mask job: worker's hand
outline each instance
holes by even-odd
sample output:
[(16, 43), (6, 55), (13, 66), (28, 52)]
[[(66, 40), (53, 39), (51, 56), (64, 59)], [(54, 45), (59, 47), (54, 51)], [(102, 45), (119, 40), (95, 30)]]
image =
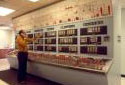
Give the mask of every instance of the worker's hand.
[(32, 41), (36, 42), (37, 38), (32, 38)]
[(34, 38), (33, 37), (33, 41), (35, 41), (42, 36), (40, 35), (42, 34), (36, 34)]

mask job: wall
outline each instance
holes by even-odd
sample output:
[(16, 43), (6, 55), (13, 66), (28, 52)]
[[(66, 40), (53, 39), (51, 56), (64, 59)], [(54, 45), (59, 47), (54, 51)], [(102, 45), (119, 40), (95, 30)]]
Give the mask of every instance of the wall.
[(108, 77), (109, 85), (121, 85), (121, 76), (120, 72), (121, 68), (120, 66), (121, 52), (121, 42), (119, 41), (119, 37), (121, 34), (121, 7), (119, 1), (120, 0), (112, 0), (113, 2), (112, 1), (113, 5), (113, 55), (114, 59), (113, 57), (113, 63), (109, 73), (111, 75), (108, 75)]
[(14, 45), (13, 41), (14, 39), (14, 32), (12, 30), (8, 30), (0, 29), (0, 49), (1, 49), (9, 47), (13, 47)]
[(121, 54), (121, 74), (124, 75), (125, 75), (125, 8), (123, 9), (122, 10), (121, 18), (122, 16), (121, 21), (122, 25), (121, 23), (122, 33), (122, 40), (121, 45), (122, 43)]

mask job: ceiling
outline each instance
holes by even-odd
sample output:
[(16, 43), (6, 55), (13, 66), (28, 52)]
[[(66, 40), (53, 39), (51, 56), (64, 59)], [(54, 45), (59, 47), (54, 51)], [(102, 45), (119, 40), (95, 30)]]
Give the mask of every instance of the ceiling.
[(0, 6), (13, 9), (16, 10), (14, 13), (12, 13), (9, 15), (5, 17), (0, 16), (0, 24), (7, 24), (11, 22), (11, 18), (19, 16), (25, 13), (29, 12), (38, 8), (41, 8), (52, 4), (56, 3), (60, 1), (64, 1), (62, 0), (41, 0), (37, 2), (31, 2), (27, 0), (0, 0)]
[(125, 0), (120, 0), (121, 7), (124, 8), (125, 8)]

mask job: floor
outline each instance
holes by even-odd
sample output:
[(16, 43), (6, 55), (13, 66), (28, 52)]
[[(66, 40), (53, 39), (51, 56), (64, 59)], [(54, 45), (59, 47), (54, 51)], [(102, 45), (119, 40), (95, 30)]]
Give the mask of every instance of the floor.
[(121, 78), (121, 85), (125, 85), (125, 78)]
[[(17, 83), (17, 79), (16, 81), (17, 75), (17, 71), (15, 70), (10, 69), (9, 64), (7, 60), (8, 59), (0, 59), (0, 85), (19, 85), (21, 84)], [(58, 84), (54, 82), (40, 78), (34, 76), (28, 75), (27, 78), (27, 84), (24, 85), (60, 85), (62, 84)], [(121, 80), (121, 85), (125, 85), (125, 78), (122, 77)]]
[[(17, 71), (13, 69), (10, 69), (9, 64), (7, 60), (8, 59), (0, 59), (0, 85), (23, 85), (17, 82)], [(31, 75), (27, 75), (27, 80), (26, 84), (22, 84), (25, 85), (62, 85), (51, 81), (36, 77)]]

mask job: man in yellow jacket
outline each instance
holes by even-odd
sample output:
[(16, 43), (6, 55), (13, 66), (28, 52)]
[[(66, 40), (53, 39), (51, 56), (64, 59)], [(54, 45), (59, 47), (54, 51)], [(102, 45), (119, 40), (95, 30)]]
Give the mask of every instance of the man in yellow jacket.
[(21, 31), (20, 29), (19, 34), (16, 39), (17, 46), (18, 50), (18, 74), (17, 79), (19, 83), (25, 83), (26, 73), (27, 66), (28, 52), (27, 43), (28, 41), (32, 41), (35, 39), (30, 39), (26, 37), (26, 33), (22, 30)]

